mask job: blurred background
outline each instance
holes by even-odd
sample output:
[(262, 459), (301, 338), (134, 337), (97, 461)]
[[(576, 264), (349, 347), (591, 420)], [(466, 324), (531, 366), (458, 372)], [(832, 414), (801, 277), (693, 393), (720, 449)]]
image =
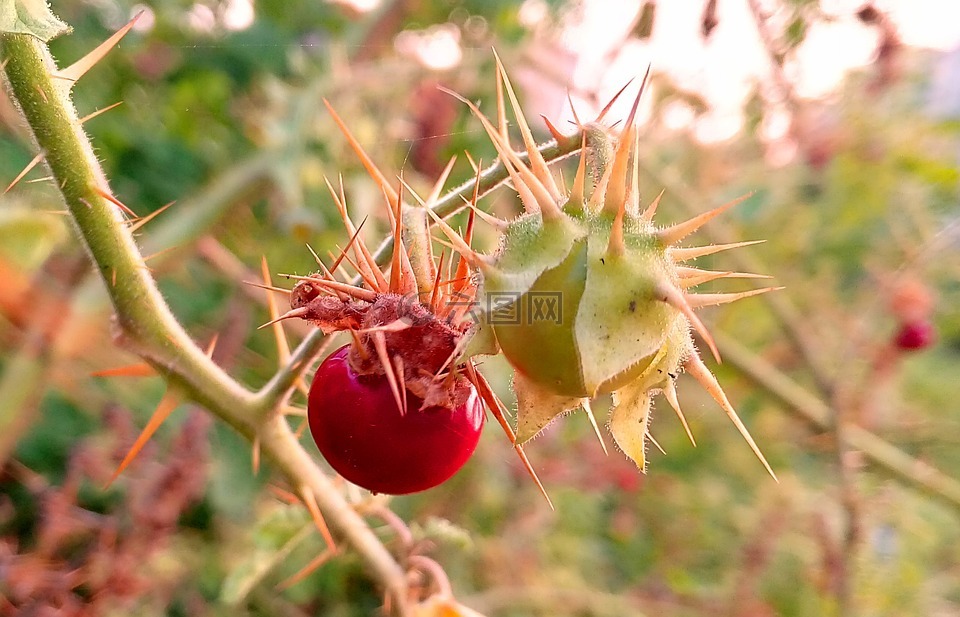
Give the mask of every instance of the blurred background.
[[(930, 0), (581, 0), (100, 1), (58, 0), (52, 9), (75, 30), (50, 44), (61, 65), (74, 61), (142, 11), (133, 31), (73, 91), (81, 116), (122, 103), (85, 123), (116, 194), (141, 217), (177, 202), (141, 229), (139, 243), (172, 308), (198, 342), (219, 335), (214, 359), (249, 387), (260, 387), (276, 369), (278, 352), (269, 331), (255, 328), (268, 319), (262, 291), (241, 283), (257, 279), (262, 255), (275, 273), (307, 273), (315, 267), (307, 242), (322, 255), (348, 239), (323, 182), (342, 174), (354, 220), (370, 215), (364, 234), (371, 245), (387, 232), (382, 199), (320, 103), (327, 97), (379, 165), (421, 189), (430, 186), (451, 156), (459, 155), (451, 186), (473, 174), (462, 153), (490, 162), (495, 156), (479, 124), (441, 85), (494, 109), (493, 47), (500, 53), (543, 140), (548, 138), (540, 113), (566, 131), (575, 117), (591, 119), (617, 90), (652, 64), (652, 85), (641, 106), (644, 201), (665, 190), (659, 222), (677, 221), (750, 191), (754, 196), (699, 234), (700, 243), (766, 239), (764, 244), (702, 260), (703, 267), (772, 273), (785, 291), (703, 312), (726, 359), (715, 371), (781, 480), (772, 482), (719, 408), (688, 378), (680, 377), (680, 399), (698, 444), (694, 449), (674, 416), (659, 403), (651, 431), (667, 454), (652, 451), (646, 476), (615, 450), (606, 456), (582, 414), (556, 424), (526, 449), (558, 509), (550, 511), (495, 425), (487, 430), (476, 456), (452, 481), (425, 493), (389, 502), (447, 571), (460, 602), (487, 615), (959, 615), (960, 600), (960, 4)], [(250, 445), (197, 407), (182, 405), (117, 484), (101, 488), (165, 391), (159, 377), (114, 378), (93, 374), (138, 360), (111, 345), (110, 307), (41, 164), (0, 198), (0, 615), (370, 615), (382, 600), (353, 555), (339, 556), (295, 583), (289, 579), (323, 549), (306, 512), (279, 499), (269, 468), (253, 474)], [(0, 187), (12, 182), (36, 155), (28, 133), (7, 95), (0, 93)], [(493, 359), (483, 366), (502, 398), (511, 402), (508, 367)], [(514, 193), (502, 189), (485, 199), (485, 208), (506, 217), (518, 211)], [(488, 233), (477, 244), (492, 250), (496, 239)]]

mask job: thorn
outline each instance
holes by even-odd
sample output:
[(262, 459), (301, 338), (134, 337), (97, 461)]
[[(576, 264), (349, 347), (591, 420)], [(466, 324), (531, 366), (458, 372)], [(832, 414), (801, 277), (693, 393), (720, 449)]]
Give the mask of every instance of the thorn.
[(305, 431), (308, 426), (308, 420), (305, 416), (299, 425), (294, 432), (295, 436), (298, 440), (302, 438)]
[(384, 325), (358, 329), (350, 331), (360, 334), (367, 334), (377, 332), (398, 332), (406, 330), (412, 327), (410, 322), (401, 317), (389, 323)]
[[(454, 284), (451, 295), (456, 296), (458, 300), (461, 299), (462, 293), (471, 283), (471, 278), (468, 258), (461, 255), (457, 262), (457, 267), (453, 277), (458, 283)], [(467, 223), (466, 230), (463, 236), (464, 243), (468, 246), (472, 246), (472, 241), (475, 225), (476, 212), (472, 208), (469, 213)], [(451, 264), (453, 255), (451, 252)]]
[[(514, 89), (498, 54), (494, 49), (493, 53), (496, 63), (512, 107), (523, 142), (528, 155), (529, 169), (546, 190), (553, 203), (557, 204), (561, 201), (562, 196), (534, 139), (529, 126), (525, 118)], [(506, 135), (502, 135), (503, 141), (509, 148), (509, 142)]]
[[(276, 302), (275, 296), (268, 292), (266, 295), (268, 313), (271, 319), (276, 344), (278, 352), (278, 360), (282, 366), (290, 359), (290, 349), (281, 323), (279, 319), (279, 311)], [(261, 256), (261, 274), (265, 286), (271, 286), (272, 284), (267, 261), (266, 256)]]
[(621, 206), (615, 216), (612, 224), (610, 236), (608, 242), (607, 251), (607, 255), (612, 258), (621, 256), (625, 252), (624, 232), (625, 202), (621, 202)]
[[(442, 289), (440, 284), (443, 273), (442, 271), (442, 267), (436, 269), (435, 277), (434, 277), (429, 306), (432, 313), (437, 314), (439, 309)], [(441, 251), (439, 262), (442, 266), (445, 256), (445, 252)]]
[(439, 377), (445, 370), (457, 360), (468, 346), (470, 342), (469, 337), (461, 337), (457, 342), (454, 348), (440, 367), (436, 371), (434, 375), (435, 378)]
[(633, 146), (636, 114), (640, 101), (645, 89), (650, 72), (649, 64), (637, 95), (632, 106), (618, 142), (613, 165), (613, 170), (605, 197), (603, 211), (612, 214), (618, 214), (622, 217), (622, 212), (626, 209), (627, 188), (627, 176), (631, 150)]
[(472, 361), (468, 361), (465, 365), (468, 380), (475, 386), (483, 401), (501, 426), (513, 446), (525, 469), (537, 486), (540, 492), (552, 510), (556, 509), (520, 444), (516, 444), (516, 436), (507, 419), (507, 411), (504, 405), (496, 395), (483, 375), (476, 368)]
[(652, 222), (653, 219), (658, 207), (665, 192), (664, 188), (659, 194), (644, 211), (640, 216), (640, 218), (648, 222)]
[[(180, 248), (180, 247), (175, 245), (160, 250), (155, 252), (148, 255), (143, 255), (143, 261), (146, 262), (154, 259), (162, 255)], [(147, 269), (152, 272), (148, 267)]]
[(261, 458), (260, 435), (256, 434), (253, 439), (252, 446), (251, 457), (252, 471), (255, 476), (259, 474)]
[(396, 206), (400, 198), (387, 179), (364, 150), (326, 98), (323, 98), (323, 102), (339, 128), (371, 177), (376, 181), (387, 196), (388, 200), (392, 206)]
[(93, 186), (92, 188), (94, 192), (118, 207), (124, 212), (137, 219), (137, 214), (133, 211), (114, 196), (97, 186)]
[(772, 279), (772, 276), (750, 273), (727, 271), (719, 271), (701, 270), (696, 268), (679, 266), (676, 270), (680, 278), (680, 286), (684, 289), (688, 289), (710, 281), (722, 278), (743, 278)]
[[(371, 285), (372, 289), (383, 290), (387, 290), (387, 279), (380, 270), (380, 267), (362, 238), (358, 236), (356, 247), (352, 250), (357, 257), (357, 261), (366, 263), (367, 267), (377, 281), (377, 285)], [(347, 216), (347, 198), (343, 188), (343, 177), (341, 174), (340, 179), (340, 199), (343, 204), (343, 215)], [(347, 220), (352, 228), (353, 224), (348, 215)], [(347, 233), (351, 233), (348, 229)]]
[[(401, 256), (405, 251), (402, 238), (402, 217), (399, 206), (387, 206), (392, 210), (396, 210), (394, 214), (393, 243), (393, 248), (391, 260), (389, 285), (388, 289), (393, 293), (401, 293), (402, 283), (402, 271)], [(397, 202), (399, 205), (400, 200), (398, 191), (398, 197)]]
[(207, 357), (212, 359), (213, 354), (216, 348), (219, 338), (219, 333), (214, 333), (206, 349), (205, 350), (205, 354)]
[(129, 229), (132, 234), (137, 231), (162, 213), (176, 203), (175, 201), (171, 201), (148, 215), (144, 217), (135, 220), (130, 222)]
[(146, 363), (138, 363), (130, 365), (101, 370), (91, 373), (91, 377), (147, 377), (156, 376), (157, 372), (153, 367)]
[[(632, 77), (610, 100), (599, 113), (595, 121), (597, 123), (601, 122), (617, 100), (630, 85), (633, 81)], [(572, 100), (571, 102), (571, 108), (572, 106)]]
[(605, 454), (609, 455), (606, 445), (599, 428), (594, 414), (591, 407), (589, 398), (585, 398), (581, 400), (581, 405), (586, 413), (596, 436)]
[(124, 26), (106, 40), (80, 59), (69, 66), (53, 73), (52, 77), (65, 80), (74, 83), (107, 55), (112, 48), (117, 45), (120, 41), (133, 27), (144, 11), (140, 11)]
[(565, 137), (548, 118), (545, 114), (540, 114), (540, 116), (543, 120), (547, 127), (553, 139), (559, 143), (566, 139), (566, 135)]
[[(361, 237), (358, 236), (354, 250), (359, 264), (366, 266), (362, 269), (357, 266), (359, 272), (364, 272), (371, 279), (377, 284), (371, 284), (371, 288), (380, 291), (385, 291), (388, 287), (387, 281), (374, 258)], [(328, 188), (333, 196), (347, 232), (353, 235), (360, 228), (355, 228), (346, 208), (346, 200), (342, 175), (339, 179), (340, 190), (338, 199), (329, 180), (325, 178)]]
[(106, 107), (93, 112), (79, 119), (78, 122), (82, 125), (96, 117), (117, 107), (123, 103), (123, 101), (119, 101)]
[(645, 437), (664, 455), (666, 455), (666, 452), (648, 430), (645, 435)]
[(464, 150), (464, 154), (469, 164), (475, 173), (478, 174), (481, 172), (481, 164), (475, 161), (474, 160), (468, 151)]
[(495, 74), (496, 84), (497, 123), (499, 133), (504, 142), (509, 145), (509, 140), (508, 123), (506, 115), (503, 87), (503, 75), (499, 69), (499, 62), (498, 69)]
[(417, 280), (410, 258), (409, 251), (405, 250), (401, 254), (401, 270), (403, 274), (401, 281), (402, 285), (400, 290), (400, 294), (409, 297), (418, 297), (419, 291)]
[(353, 345), (352, 349), (356, 351), (360, 355), (363, 360), (368, 360), (370, 356), (369, 355), (366, 350), (361, 339), (358, 334), (356, 330), (348, 329), (347, 331), (353, 340)]
[(491, 140), (512, 180), (526, 211), (531, 212), (542, 211), (544, 218), (555, 218), (563, 213), (558, 206), (559, 197), (554, 198), (549, 191), (532, 171), (515, 154), (509, 144), (504, 142), (495, 129), (475, 105), (471, 102), (453, 91), (440, 87), (440, 89), (468, 105), (472, 112), (480, 121)]
[(375, 331), (370, 334), (376, 351), (394, 397), (397, 408), (403, 416), (406, 413), (405, 392), (401, 393), (399, 389), (399, 382), (394, 372), (394, 367), (387, 350), (385, 337), (383, 333), (379, 331)]
[[(322, 260), (310, 244), (304, 244), (308, 250), (315, 260), (318, 266), (322, 266), (323, 264)], [(352, 237), (349, 243), (348, 241), (348, 248), (353, 241)], [(362, 227), (362, 222), (361, 225)]]
[[(340, 251), (340, 255), (348, 264), (352, 266), (359, 275), (364, 283), (373, 289), (381, 290), (386, 290), (386, 288), (381, 288), (377, 280), (371, 276), (369, 269), (363, 267), (346, 253), (345, 250), (340, 248), (338, 244), (334, 246)], [(336, 280), (332, 272), (323, 267), (325, 277), (329, 271), (329, 275), (330, 280)], [(331, 252), (330, 257), (334, 257)]]
[(706, 306), (713, 306), (733, 302), (745, 298), (783, 289), (786, 287), (781, 286), (779, 287), (770, 287), (757, 289), (735, 293), (716, 293), (694, 294), (686, 294), (686, 298), (689, 305), (694, 308), (698, 308)]
[(270, 492), (280, 501), (288, 505), (297, 505), (301, 503), (301, 501), (299, 497), (293, 493), (273, 484), (269, 484), (267, 487)]
[[(47, 176), (38, 178), (25, 181), (26, 184), (30, 184), (44, 182), (49, 181), (53, 181), (56, 179), (52, 176)], [(67, 211), (61, 211), (64, 212), (69, 212)]]
[[(469, 278), (468, 283), (462, 286), (457, 294), (457, 303), (452, 303), (452, 310), (450, 311), (453, 315), (452, 323), (459, 323), (463, 321), (464, 317), (475, 305), (477, 288), (469, 284)], [(463, 343), (462, 347), (466, 348), (469, 336), (461, 339)], [(462, 349), (457, 349), (458, 356)], [(460, 342), (457, 346), (460, 347)]]
[(568, 102), (570, 106), (571, 112), (574, 118), (574, 121), (577, 127), (582, 130), (583, 126), (577, 113), (571, 94), (568, 89), (566, 94)]
[(580, 158), (571, 193), (571, 199), (580, 204), (581, 210), (585, 202), (585, 194), (584, 190), (585, 184), (587, 151), (585, 132), (581, 137)]
[(283, 288), (270, 285), (265, 285), (261, 283), (252, 281), (240, 281), (244, 284), (262, 289), (280, 293), (289, 294), (291, 290)]
[(316, 526), (327, 545), (329, 551), (337, 552), (337, 547), (320, 510), (314, 494), (310, 487), (303, 485), (300, 490), (301, 496)]
[(684, 365), (688, 373), (696, 379), (701, 385), (723, 409), (769, 473), (775, 481), (780, 482), (747, 429), (743, 424), (715, 377), (703, 363), (702, 359), (694, 352), (687, 359)]
[(681, 312), (705, 341), (718, 363), (721, 362), (719, 354), (712, 336), (709, 331), (695, 313), (693, 309), (688, 302), (686, 296), (677, 288), (669, 284), (660, 283), (656, 286), (655, 293), (661, 294), (658, 299), (672, 306)]
[(378, 293), (363, 288), (333, 280), (324, 279), (313, 276), (283, 275), (289, 278), (296, 280), (308, 280), (320, 286), (345, 293), (358, 300), (372, 302), (376, 299)]
[(598, 211), (601, 206), (600, 201), (605, 196), (609, 183), (613, 169), (613, 166), (607, 166), (607, 167), (599, 181), (596, 185), (589, 201), (588, 209), (594, 212)]
[(435, 213), (431, 210), (427, 210), (428, 214), (432, 217), (437, 225), (450, 241), (452, 247), (459, 252), (461, 256), (473, 265), (481, 270), (488, 269), (491, 265), (484, 256), (477, 253), (468, 245), (462, 237)]
[(675, 244), (688, 235), (696, 231), (701, 227), (714, 218), (727, 210), (751, 197), (753, 192), (747, 194), (709, 211), (694, 217), (688, 220), (658, 231), (657, 234), (661, 242), (665, 245), (669, 246)]
[(486, 212), (467, 202), (467, 205), (481, 220), (489, 225), (499, 232), (504, 232), (509, 228), (510, 224), (509, 222), (501, 219)]
[(306, 408), (288, 404), (283, 404), (281, 407), (281, 413), (286, 416), (296, 417), (300, 417), (302, 418), (307, 416), (307, 412)]
[(710, 255), (724, 251), (767, 242), (765, 240), (757, 240), (753, 241), (745, 241), (733, 243), (683, 248), (670, 248), (669, 252), (675, 261), (680, 262), (695, 259), (702, 256)]
[(304, 317), (309, 313), (309, 309), (306, 307), (298, 307), (300, 308), (293, 309), (263, 324), (257, 328), (259, 330), (275, 324), (279, 322), (287, 319)]
[(4, 190), (2, 194), (6, 194), (8, 192), (27, 174), (38, 164), (42, 161), (45, 156), (45, 153), (41, 151), (32, 159)]
[(105, 485), (105, 489), (110, 487), (113, 483), (135, 458), (160, 426), (179, 405), (180, 401), (178, 396), (168, 389), (162, 397), (150, 419), (118, 467)]
[(401, 399), (403, 406), (401, 414), (405, 416), (408, 411), (407, 399), (406, 395), (407, 389), (405, 379), (404, 364), (401, 356), (398, 355), (393, 358), (395, 373), (398, 379), (399, 390), (401, 393)]
[[(471, 200), (471, 205), (476, 206), (478, 202), (480, 193), (480, 187), (482, 176), (482, 172), (480, 167), (478, 167), (474, 184), (474, 188)], [(473, 216), (471, 215), (468, 223), (467, 234), (465, 238), (468, 244), (472, 244), (473, 222)], [(482, 159), (480, 159), (479, 164), (482, 165)]]
[(336, 555), (336, 552), (327, 548), (303, 567), (296, 573), (278, 584), (275, 588), (278, 591), (284, 591), (295, 585), (303, 580)]
[(673, 379), (669, 379), (668, 383), (663, 389), (664, 396), (677, 415), (692, 445), (696, 447), (696, 443), (691, 430), (681, 409), (677, 396), (676, 388)]
[(627, 194), (628, 207), (631, 214), (635, 216), (639, 215), (640, 193), (639, 173), (640, 169), (640, 131), (635, 129), (634, 134), (633, 163), (631, 184)]
[(442, 171), (423, 205), (428, 208), (432, 208), (439, 198), (446, 184), (448, 178), (457, 159), (456, 156), (453, 156)]

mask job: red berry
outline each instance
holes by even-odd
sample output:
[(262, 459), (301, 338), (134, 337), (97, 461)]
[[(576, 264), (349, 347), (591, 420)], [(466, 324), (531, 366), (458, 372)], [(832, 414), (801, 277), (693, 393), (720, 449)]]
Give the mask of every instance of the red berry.
[(935, 331), (933, 326), (930, 322), (924, 321), (903, 323), (900, 329), (895, 336), (894, 343), (898, 349), (911, 351), (923, 349), (931, 344), (935, 337)]
[(453, 409), (437, 406), (422, 408), (423, 400), (406, 391), (407, 411), (405, 415), (399, 410), (388, 380), (383, 375), (358, 375), (349, 364), (349, 345), (331, 354), (318, 368), (309, 393), (308, 416), (311, 433), (321, 453), (334, 470), (351, 482), (376, 493), (406, 494), (429, 489), (447, 480), (465, 464), (476, 448), (484, 421), (483, 404), (472, 385), (464, 403)]

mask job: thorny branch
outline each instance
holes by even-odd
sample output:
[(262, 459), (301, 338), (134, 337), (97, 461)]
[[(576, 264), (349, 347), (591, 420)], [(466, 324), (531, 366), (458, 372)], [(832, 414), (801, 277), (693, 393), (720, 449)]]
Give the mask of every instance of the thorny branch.
[[(12, 96), (20, 108), (59, 189), (91, 259), (104, 282), (115, 311), (118, 342), (147, 360), (173, 385), (260, 447), (292, 484), (312, 494), (331, 529), (361, 556), (371, 576), (385, 588), (395, 614), (407, 615), (407, 578), (404, 570), (362, 518), (343, 497), (300, 444), (276, 406), (321, 347), (324, 337), (318, 329), (310, 333), (292, 354), (290, 363), (279, 371), (259, 392), (252, 392), (228, 375), (201, 350), (178, 322), (160, 294), (121, 210), (110, 198), (109, 185), (80, 122), (70, 96), (69, 85), (57, 83), (55, 62), (45, 44), (29, 35), (0, 34), (0, 55)], [(462, 208), (461, 196), (473, 194), (473, 180), (449, 192), (435, 207), (442, 217)], [(579, 150), (579, 134), (565, 140), (546, 144), (541, 150), (548, 161), (556, 161)], [(480, 174), (480, 194), (493, 190), (509, 177), (499, 162)], [(258, 175), (263, 173), (268, 153), (250, 160)], [(378, 260), (386, 259), (392, 247), (389, 239), (375, 252)]]

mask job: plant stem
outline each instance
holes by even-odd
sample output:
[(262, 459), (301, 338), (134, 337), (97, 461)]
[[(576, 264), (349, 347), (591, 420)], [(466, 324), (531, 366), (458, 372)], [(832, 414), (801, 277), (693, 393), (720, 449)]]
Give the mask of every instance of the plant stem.
[[(955, 508), (960, 509), (960, 482), (922, 461), (914, 458), (875, 434), (857, 425), (847, 424), (842, 434), (848, 449), (861, 452), (870, 463), (907, 484), (923, 491)], [(736, 368), (756, 385), (774, 397), (792, 413), (818, 431), (830, 430), (832, 412), (830, 406), (732, 338), (718, 331), (714, 337), (724, 350), (724, 361)]]
[(87, 251), (103, 279), (117, 315), (118, 338), (160, 370), (167, 379), (250, 440), (260, 433), (261, 447), (295, 486), (309, 486), (333, 529), (358, 552), (372, 574), (397, 600), (392, 604), (403, 613), (406, 584), (403, 570), (358, 514), (343, 499), (296, 440), (282, 416), (275, 414), (261, 426), (257, 421), (257, 397), (226, 374), (199, 349), (173, 316), (156, 286), (119, 209), (100, 193), (109, 193), (108, 183), (70, 100), (69, 84), (54, 81), (56, 66), (45, 44), (30, 36), (5, 33), (0, 36), (0, 56), (6, 60), (5, 70), (14, 100), (18, 103), (70, 212)]

